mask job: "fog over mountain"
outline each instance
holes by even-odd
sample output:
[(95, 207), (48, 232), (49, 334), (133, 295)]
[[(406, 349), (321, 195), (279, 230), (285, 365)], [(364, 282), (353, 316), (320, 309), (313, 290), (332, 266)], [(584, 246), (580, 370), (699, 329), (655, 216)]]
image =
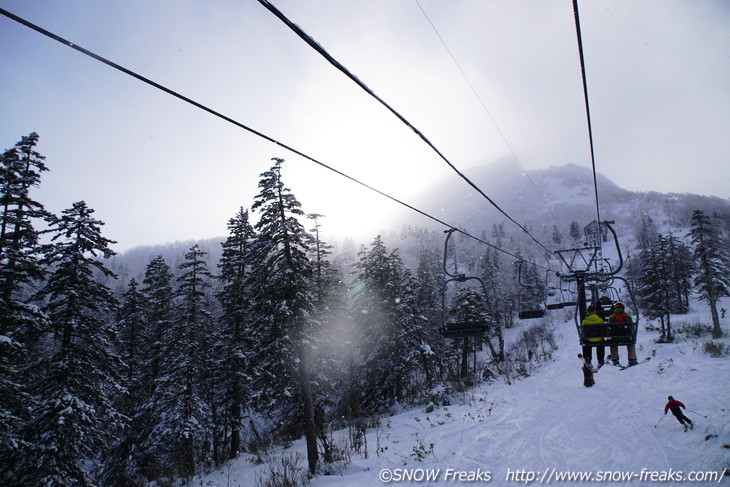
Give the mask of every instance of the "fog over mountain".
[[(571, 222), (576, 221), (582, 226), (597, 218), (593, 176), (591, 169), (571, 164), (524, 172), (512, 160), (501, 160), (491, 164), (465, 171), (465, 175), (508, 215), (539, 236), (543, 229), (550, 233), (554, 224), (565, 233)], [(619, 233), (630, 233), (636, 225), (640, 225), (643, 217), (649, 217), (660, 227), (681, 229), (688, 228), (692, 211), (699, 208), (706, 213), (719, 215), (725, 224), (730, 224), (730, 201), (721, 198), (682, 193), (635, 192), (624, 189), (617, 183), (598, 173), (597, 182), (601, 220), (615, 220)], [(426, 191), (414, 202), (414, 206), (436, 216), (446, 223), (475, 232), (491, 229), (492, 224), (507, 221), (506, 217), (464, 180), (453, 178)], [(505, 229), (510, 233), (516, 225), (506, 222)], [(411, 216), (409, 223), (419, 227)], [(409, 221), (403, 213), (399, 218)]]

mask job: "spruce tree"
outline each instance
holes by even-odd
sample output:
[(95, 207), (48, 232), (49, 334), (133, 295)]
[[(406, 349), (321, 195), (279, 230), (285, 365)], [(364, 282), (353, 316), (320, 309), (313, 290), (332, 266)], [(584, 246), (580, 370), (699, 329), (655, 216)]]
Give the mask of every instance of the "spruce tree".
[(210, 411), (207, 394), (208, 378), (206, 374), (210, 369), (210, 351), (212, 326), (212, 317), (207, 293), (212, 277), (203, 256), (207, 254), (194, 244), (185, 255), (185, 260), (179, 266), (178, 286), (175, 293), (176, 305), (173, 320), (169, 329), (165, 331), (159, 375), (156, 386), (157, 401), (155, 407), (162, 411), (161, 422), (155, 425), (150, 437), (162, 450), (162, 461), (172, 466), (175, 475), (188, 479), (195, 474), (197, 465), (203, 456), (206, 429), (209, 425)]
[(412, 340), (418, 327), (416, 318), (413, 314), (413, 291), (409, 275), (396, 251), (389, 252), (379, 235), (372, 243), (369, 250), (362, 248), (357, 266), (360, 271), (354, 283), (355, 298), (354, 313), (358, 330), (357, 340), (361, 359), (361, 406), (364, 411), (372, 413), (387, 408), (404, 398), (409, 373), (418, 361), (417, 348), (420, 344)]
[(409, 397), (415, 391), (422, 390), (423, 384), (418, 383), (423, 375), (417, 372), (420, 367), (425, 375), (428, 369), (427, 356), (430, 352), (428, 345), (428, 337), (431, 332), (428, 320), (423, 317), (422, 308), (416, 305), (415, 292), (415, 280), (409, 269), (403, 265), (401, 281), (401, 289), (400, 298), (396, 300), (396, 342), (402, 345), (402, 355), (396, 370), (399, 374), (399, 389), (404, 390), (400, 394), (403, 399)]
[(480, 274), (486, 289), (488, 303), (493, 315), (494, 329), (490, 330), (490, 334), (498, 339), (498, 350), (494, 349), (490, 338), (486, 340), (495, 361), (500, 362), (504, 360), (505, 341), (504, 336), (504, 330), (513, 326), (513, 316), (516, 306), (516, 298), (515, 283), (511, 275), (507, 276), (504, 271), (502, 261), (497, 251), (487, 248), (480, 264)]
[(659, 231), (655, 223), (651, 217), (647, 215), (642, 215), (641, 220), (641, 227), (639, 230), (637, 238), (639, 243), (640, 250), (644, 251), (649, 250), (653, 246), (656, 236), (659, 235)]
[(157, 256), (150, 261), (146, 268), (143, 286), (140, 290), (144, 297), (145, 309), (145, 320), (144, 345), (141, 353), (143, 366), (140, 378), (139, 396), (135, 401), (135, 410), (130, 430), (127, 434), (137, 446), (141, 471), (144, 477), (153, 480), (161, 477), (173, 475), (171, 464), (167, 459), (168, 445), (152, 434), (157, 426), (163, 424), (167, 415), (167, 411), (159, 407), (165, 396), (164, 382), (162, 378), (166, 348), (166, 337), (173, 324), (174, 296), (172, 272), (162, 256)]
[(330, 259), (333, 247), (324, 241), (321, 236), (321, 220), (324, 215), (310, 214), (306, 216), (313, 221), (313, 227), (309, 229), (311, 237), (310, 258), (313, 268), (312, 284), (313, 292), (313, 314), (319, 326), (314, 330), (315, 344), (311, 355), (313, 392), (317, 433), (324, 448), (324, 461), (331, 461), (329, 438), (325, 435), (326, 423), (325, 411), (333, 411), (347, 395), (347, 385), (348, 355), (343, 344), (351, 342), (353, 329), (347, 306), (347, 288), (343, 280), (342, 272)]
[(716, 225), (709, 217), (699, 210), (695, 210), (692, 216), (689, 236), (694, 247), (693, 252), (697, 272), (694, 281), (694, 285), (699, 297), (707, 303), (710, 309), (713, 326), (713, 335), (719, 338), (722, 334), (717, 307), (717, 302), (722, 297), (730, 295), (730, 257), (726, 246), (723, 242)]
[(414, 305), (427, 320), (426, 327), (421, 348), (421, 359), (427, 382), (430, 387), (437, 378), (436, 373), (442, 376), (441, 372), (442, 360), (447, 352), (447, 342), (435, 332), (441, 325), (441, 311), (444, 276), (442, 258), (438, 249), (422, 248), (418, 255), (418, 264), (414, 278)]
[(109, 315), (116, 310), (117, 302), (112, 290), (97, 281), (95, 273), (109, 277), (115, 276), (98, 258), (114, 255), (108, 244), (115, 243), (101, 235), (102, 222), (92, 217), (93, 211), (82, 200), (66, 210), (54, 225), (53, 245), (48, 251), (46, 262), (53, 270), (45, 286), (37, 295), (51, 321), (52, 353), (42, 373), (42, 378), (30, 389), (38, 404), (20, 431), (33, 447), (16, 462), (14, 485), (79, 486), (97, 485), (93, 477), (99, 473), (100, 464), (110, 444), (110, 436), (124, 419), (111, 403), (110, 394), (122, 389), (122, 360), (113, 352), (116, 332)]
[(564, 238), (563, 235), (558, 228), (557, 225), (553, 225), (552, 234), (552, 240), (554, 244), (558, 245), (562, 244)]
[(249, 220), (249, 212), (242, 208), (228, 223), (229, 236), (222, 245), (223, 251), (219, 267), (222, 290), (217, 294), (222, 307), (221, 321), (222, 325), (221, 359), (226, 362), (219, 368), (224, 371), (225, 389), (225, 420), (224, 429), (229, 436), (229, 444), (228, 448), (229, 458), (234, 458), (241, 451), (241, 437), (242, 421), (248, 382), (247, 359), (252, 345), (245, 335), (250, 313), (250, 302), (245, 284), (252, 264), (250, 248), (255, 237), (255, 231)]
[(118, 325), (122, 358), (127, 366), (128, 386), (132, 389), (134, 384), (138, 383), (143, 369), (143, 350), (145, 339), (145, 304), (144, 296), (138, 288), (138, 282), (132, 278), (122, 296), (122, 301), (118, 317)]
[(253, 249), (254, 263), (248, 286), (252, 301), (253, 321), (249, 329), (250, 336), (257, 344), (256, 354), (252, 359), (252, 368), (255, 372), (253, 397), (260, 407), (269, 411), (280, 408), (293, 413), (301, 426), (293, 431), (303, 429), (306, 437), (309, 470), (314, 473), (318, 458), (310, 372), (311, 346), (315, 323), (312, 313), (314, 304), (313, 287), (313, 270), (309, 255), (310, 236), (298, 219), (304, 215), (299, 202), (282, 181), (281, 170), (283, 159), (274, 158), (274, 164), (269, 171), (262, 173), (259, 183), (260, 190), (251, 208), (259, 213), (259, 220), (255, 227), (257, 234)]
[(51, 216), (42, 206), (30, 197), (30, 190), (40, 184), (41, 173), (47, 170), (43, 157), (33, 149), (39, 138), (33, 133), (17, 142), (14, 148), (6, 151), (0, 157), (0, 477), (12, 454), (16, 453), (23, 443), (17, 432), (18, 426), (28, 419), (27, 412), (32, 408), (32, 397), (24, 391), (28, 378), (22, 373), (29, 356), (29, 346), (38, 341), (38, 332), (48, 325), (45, 315), (36, 307), (29, 303), (29, 290), (46, 274), (40, 258), (39, 232), (34, 228), (33, 220), (43, 218), (50, 222)]
[(667, 241), (663, 236), (658, 235), (651, 239), (651, 246), (640, 254), (641, 270), (639, 281), (638, 293), (645, 316), (651, 319), (660, 319), (662, 332), (661, 341), (672, 341), (670, 314), (671, 308), (670, 292), (672, 288), (669, 281), (670, 271), (670, 263), (667, 251)]
[(573, 220), (570, 224), (569, 231), (569, 235), (571, 239), (574, 244), (580, 241), (582, 234), (580, 230), (580, 228), (577, 222)]
[(135, 279), (131, 279), (123, 295), (117, 323), (119, 331), (119, 350), (126, 367), (126, 377), (127, 391), (117, 399), (117, 409), (130, 420), (118, 431), (118, 438), (107, 458), (102, 476), (103, 484), (124, 487), (134, 487), (143, 485), (141, 443), (140, 433), (141, 429), (142, 412), (147, 399), (144, 392), (142, 379), (145, 371), (144, 354), (146, 343), (146, 303)]
[(38, 141), (38, 134), (31, 133), (16, 144), (14, 148), (0, 155), (0, 236), (0, 334), (10, 334), (18, 326), (17, 317), (13, 313), (27, 313), (17, 298), (25, 291), (22, 287), (30, 284), (44, 276), (44, 270), (40, 263), (39, 231), (34, 228), (33, 220), (42, 219), (52, 222), (52, 216), (42, 205), (31, 198), (29, 190), (40, 185), (41, 174), (48, 170), (45, 164), (45, 157), (33, 150)]
[(678, 238), (670, 234), (667, 240), (668, 252), (669, 260), (674, 264), (670, 266), (670, 280), (672, 288), (672, 312), (679, 314), (686, 313), (689, 309), (689, 297), (691, 293), (692, 285), (692, 276), (694, 272), (694, 264), (692, 258), (690, 249)]

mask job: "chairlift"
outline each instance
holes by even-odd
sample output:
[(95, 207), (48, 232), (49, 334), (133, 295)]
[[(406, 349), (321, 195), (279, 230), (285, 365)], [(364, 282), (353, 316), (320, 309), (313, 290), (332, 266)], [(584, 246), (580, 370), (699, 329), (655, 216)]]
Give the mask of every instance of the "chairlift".
[[(524, 303), (520, 302), (518, 314), (519, 319), (535, 319), (544, 317), (546, 313), (545, 308), (541, 305), (537, 305), (537, 303), (529, 303), (530, 307), (526, 305), (523, 306)], [(523, 275), (522, 266), (527, 261), (521, 260), (515, 263), (518, 265), (518, 283), (521, 287), (528, 288), (534, 288), (534, 283), (525, 283), (522, 277)]]
[(444, 247), (444, 258), (443, 260), (444, 272), (447, 277), (443, 284), (442, 293), (441, 320), (441, 325), (439, 332), (442, 336), (450, 338), (463, 338), (484, 336), (488, 332), (490, 323), (486, 320), (464, 321), (459, 322), (447, 321), (446, 316), (446, 302), (447, 288), (449, 284), (457, 282), (462, 283), (469, 281), (475, 281), (479, 283), (488, 306), (490, 303), (486, 300), (487, 292), (485, 284), (480, 278), (463, 274), (456, 274), (450, 273), (447, 266), (448, 246), (449, 240), (452, 234), (456, 229), (452, 228), (445, 231), (447, 235)]
[[(612, 280), (620, 281), (626, 289), (629, 295), (629, 301), (631, 308), (633, 322), (617, 322), (607, 321), (598, 324), (582, 325), (582, 320), (578, 320), (578, 314), (576, 311), (576, 324), (581, 345), (591, 347), (604, 346), (609, 345), (614, 346), (635, 345), (637, 336), (639, 319), (638, 309), (634, 306), (635, 300), (628, 282), (623, 277), (613, 276)], [(614, 286), (606, 287), (600, 283), (591, 283), (588, 287), (595, 297), (595, 290), (603, 290), (603, 296), (611, 298), (611, 306), (616, 302), (622, 301), (618, 288)], [(608, 312), (604, 304), (600, 304), (600, 296), (597, 300), (593, 300), (592, 304), (597, 311)], [(605, 319), (609, 316), (601, 316)]]
[(546, 313), (546, 309), (528, 309), (524, 310), (520, 310), (518, 313), (518, 317), (521, 319), (533, 319), (540, 318), (544, 317)]
[[(564, 282), (562, 278), (560, 278), (560, 283), (558, 288), (551, 288), (553, 289), (557, 289), (559, 293), (558, 296), (558, 300), (554, 302), (546, 304), (546, 310), (553, 310), (564, 309), (565, 307), (574, 306), (576, 305), (576, 301), (571, 290), (564, 289), (563, 284)], [(557, 277), (560, 277), (559, 273)], [(554, 296), (557, 293), (553, 293)]]
[[(626, 279), (617, 275), (623, 266), (623, 259), (616, 233), (609, 222), (602, 222), (609, 230), (613, 236), (619, 260), (618, 268), (614, 269), (608, 264), (608, 270), (590, 271), (586, 269), (574, 270), (568, 274), (560, 275), (563, 280), (576, 282), (578, 303), (574, 315), (576, 327), (581, 345), (589, 347), (635, 345), (640, 317), (631, 286)], [(609, 305), (622, 300), (618, 287), (625, 288), (628, 295), (631, 308), (633, 323), (607, 321), (599, 324), (582, 325), (588, 302), (603, 314), (605, 320), (610, 310)], [(593, 254), (589, 260), (595, 263)], [(606, 303), (600, 303), (602, 297)]]

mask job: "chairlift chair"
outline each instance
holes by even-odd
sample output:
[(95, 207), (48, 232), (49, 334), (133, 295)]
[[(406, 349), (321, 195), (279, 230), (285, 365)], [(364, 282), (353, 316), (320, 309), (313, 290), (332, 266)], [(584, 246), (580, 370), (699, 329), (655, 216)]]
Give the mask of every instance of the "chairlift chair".
[(563, 284), (564, 281), (560, 275), (557, 276), (560, 277), (560, 283), (558, 288), (559, 294), (559, 298), (557, 302), (550, 303), (546, 304), (546, 309), (551, 310), (564, 309), (565, 307), (574, 306), (576, 305), (576, 301), (572, 295), (574, 294), (573, 291), (564, 289)]
[[(522, 303), (520, 303), (520, 310), (518, 311), (518, 315), (519, 319), (535, 319), (544, 317), (546, 313), (546, 309), (541, 306), (536, 306), (532, 307), (522, 306)], [(518, 284), (522, 287), (527, 288), (531, 288), (535, 286), (531, 284), (523, 282), (522, 275), (522, 267), (525, 262), (524, 260), (521, 260), (515, 263), (518, 265)]]
[(463, 283), (469, 281), (477, 281), (480, 285), (484, 296), (487, 296), (486, 286), (480, 278), (473, 276), (467, 276), (463, 274), (453, 274), (448, 271), (447, 264), (447, 252), (449, 240), (452, 234), (456, 229), (452, 228), (444, 232), (448, 234), (444, 246), (444, 260), (443, 258), (444, 273), (449, 278), (444, 281), (442, 289), (441, 326), (439, 330), (439, 334), (445, 337), (452, 338), (463, 338), (483, 336), (488, 332), (490, 323), (485, 320), (467, 321), (459, 322), (447, 321), (446, 316), (446, 298), (448, 284), (456, 282)]
[[(639, 317), (638, 310), (634, 307), (631, 308), (633, 322), (615, 322), (607, 321), (603, 323), (584, 325), (580, 322), (578, 308), (576, 308), (576, 324), (580, 341), (582, 346), (594, 347), (603, 346), (616, 346), (635, 345), (637, 336)], [(635, 303), (631, 289), (626, 281), (622, 277), (613, 276), (613, 278), (624, 283), (629, 294), (631, 303)], [(620, 297), (616, 288), (609, 288), (615, 290), (615, 301), (619, 301)], [(593, 302), (594, 307), (598, 304), (595, 300)]]

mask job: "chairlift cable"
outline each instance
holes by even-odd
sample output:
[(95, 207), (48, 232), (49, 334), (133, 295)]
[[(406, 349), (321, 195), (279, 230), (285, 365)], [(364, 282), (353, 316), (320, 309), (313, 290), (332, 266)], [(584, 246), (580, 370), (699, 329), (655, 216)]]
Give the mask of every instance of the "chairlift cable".
[(109, 60), (61, 37), (33, 23), (15, 15), (0, 7), (1, 14), (31, 29), (132, 77), (221, 119), (249, 132), (299, 156), (354, 182), (446, 227), (454, 229), (466, 237), (473, 239), (511, 257), (519, 258), (515, 254), (511, 253), (448, 223), (365, 183), (302, 152), (217, 111), (212, 109), (154, 81)]
[(495, 208), (525, 233), (539, 246), (552, 255), (553, 251), (547, 248), (532, 235), (524, 226), (520, 224), (509, 215), (464, 174), (417, 128), (402, 115), (381, 98), (362, 81), (332, 56), (315, 40), (289, 19), (268, 0), (259, 0), (260, 3), (278, 18), (298, 36), (336, 68), (344, 74), (385, 107), (402, 122), (414, 132), (450, 167), (465, 181), (480, 194)]
[(600, 230), (601, 221), (600, 214), (599, 198), (595, 157), (593, 134), (590, 111), (586, 71), (582, 38), (577, 0), (573, 0), (573, 8), (575, 23), (579, 56), (581, 71), (587, 124), (589, 140), (593, 179), (595, 199), (596, 219), (599, 237), (598, 241), (599, 249), (602, 248), (601, 244), (602, 242)]
[(557, 221), (550, 207), (544, 198), (538, 187), (525, 169), (515, 151), (483, 100), (447, 44), (421, 4), (418, 0), (414, 0), (433, 30), (447, 52), (470, 88), (472, 92), (477, 99), (498, 133), (501, 137), (512, 155), (517, 164), (532, 186), (535, 192), (542, 201), (556, 225)]

